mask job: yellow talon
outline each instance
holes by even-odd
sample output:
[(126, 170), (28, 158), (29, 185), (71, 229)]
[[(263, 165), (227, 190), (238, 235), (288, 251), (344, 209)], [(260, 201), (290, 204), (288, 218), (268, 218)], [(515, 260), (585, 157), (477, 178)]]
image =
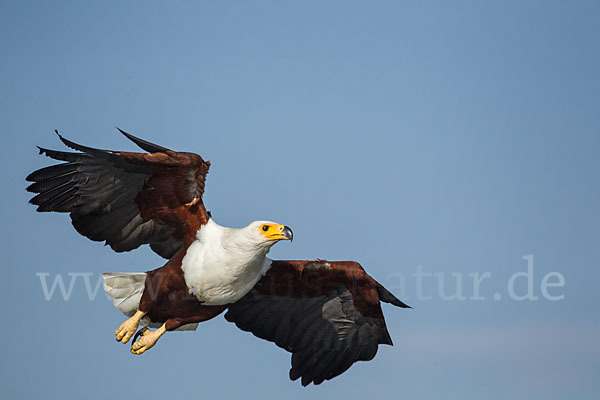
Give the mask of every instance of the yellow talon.
[(133, 316), (121, 324), (121, 325), (115, 332), (116, 340), (124, 344), (128, 342), (130, 338), (134, 335), (139, 325), (140, 320), (144, 317), (145, 313), (138, 310)]
[(161, 336), (167, 331), (164, 323), (162, 326), (154, 331), (147, 329), (141, 332), (138, 340), (132, 343), (131, 349), (131, 353), (139, 355), (143, 353), (153, 347)]

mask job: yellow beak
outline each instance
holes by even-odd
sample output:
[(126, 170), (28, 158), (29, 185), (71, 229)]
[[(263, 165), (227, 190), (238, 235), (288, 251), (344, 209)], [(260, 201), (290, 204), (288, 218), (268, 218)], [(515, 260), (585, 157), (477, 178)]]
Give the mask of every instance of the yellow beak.
[(283, 225), (274, 225), (264, 234), (268, 240), (293, 240), (293, 234), (292, 229), (288, 227)]

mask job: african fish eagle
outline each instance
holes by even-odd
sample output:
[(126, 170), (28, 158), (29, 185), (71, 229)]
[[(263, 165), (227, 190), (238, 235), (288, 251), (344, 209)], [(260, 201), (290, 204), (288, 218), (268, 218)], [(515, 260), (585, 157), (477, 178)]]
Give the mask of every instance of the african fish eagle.
[(381, 308), (380, 300), (404, 308), (408, 307), (366, 273), (359, 263), (348, 261), (274, 261), (267, 257), (270, 247), (282, 240), (292, 240), (293, 234), (289, 227), (271, 221), (256, 221), (241, 229), (219, 226), (206, 210), (202, 198), (210, 163), (194, 153), (172, 151), (118, 130), (147, 153), (138, 153), (102, 150), (80, 145), (66, 139), (56, 132), (62, 142), (76, 152), (56, 151), (39, 147), (40, 153), (63, 162), (34, 171), (26, 179), (32, 183), (26, 190), (38, 194), (29, 201), (41, 212), (52, 211), (70, 213), (72, 224), (79, 233), (94, 241), (103, 241), (117, 252), (129, 251), (148, 243), (154, 252), (169, 260), (162, 267), (143, 273), (104, 273), (104, 288), (117, 308), (129, 317), (115, 332), (117, 342), (127, 343), (133, 336), (131, 352), (140, 355), (152, 347), (166, 331), (196, 329), (198, 323), (211, 319), (226, 310), (225, 318), (239, 327), (292, 353), (289, 376), (293, 380), (300, 378), (302, 385), (319, 384), (341, 374), (357, 361), (373, 359), (380, 344), (392, 345)]

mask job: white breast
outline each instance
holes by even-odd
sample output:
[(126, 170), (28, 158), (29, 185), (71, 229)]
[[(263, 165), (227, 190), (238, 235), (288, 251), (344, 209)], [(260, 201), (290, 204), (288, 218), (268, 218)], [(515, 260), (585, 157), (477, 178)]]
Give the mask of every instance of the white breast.
[(187, 250), (182, 262), (182, 269), (189, 292), (207, 305), (221, 305), (234, 303), (250, 291), (258, 281), (270, 268), (271, 260), (266, 257), (266, 252), (258, 251), (251, 251), (237, 244), (236, 235), (239, 230), (220, 226), (211, 220), (201, 228), (196, 239)]

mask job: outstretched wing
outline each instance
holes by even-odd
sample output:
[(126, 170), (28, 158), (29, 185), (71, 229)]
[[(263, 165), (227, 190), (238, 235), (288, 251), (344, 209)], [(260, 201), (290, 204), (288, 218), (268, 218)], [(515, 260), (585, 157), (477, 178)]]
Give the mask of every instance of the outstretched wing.
[(375, 356), (379, 344), (392, 344), (380, 305), (380, 300), (404, 308), (408, 307), (367, 274), (358, 263), (348, 261), (332, 262), (318, 261), (274, 261), (270, 270), (245, 297), (230, 306), (225, 318), (243, 330), (251, 332), (258, 337), (273, 342), (278, 346), (292, 353), (290, 377), (293, 381), (300, 378), (303, 387), (311, 383), (318, 384), (342, 374), (356, 361), (369, 361)]
[(140, 139), (121, 131), (128, 138), (148, 153), (136, 153), (102, 150), (79, 145), (59, 136), (63, 144), (79, 152), (67, 152), (51, 150), (39, 147), (40, 153), (64, 162), (34, 171), (25, 180), (33, 182), (26, 190), (38, 194), (29, 201), (41, 212), (53, 211), (70, 213), (72, 224), (79, 233), (95, 241), (103, 241), (117, 252), (129, 251), (148, 243), (154, 252), (168, 259), (181, 247), (186, 238), (193, 238), (196, 232), (209, 218), (202, 201), (205, 179), (211, 164), (197, 154), (176, 152)]

